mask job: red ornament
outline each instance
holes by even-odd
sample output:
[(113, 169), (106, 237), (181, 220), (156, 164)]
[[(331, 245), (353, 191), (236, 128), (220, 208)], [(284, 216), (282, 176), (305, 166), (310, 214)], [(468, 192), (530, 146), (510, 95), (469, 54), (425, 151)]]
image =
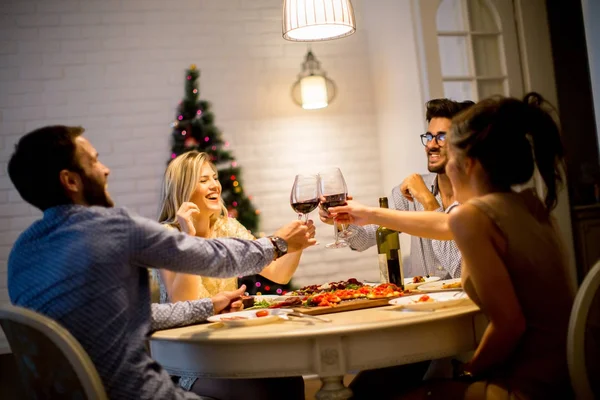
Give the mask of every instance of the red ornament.
[(232, 207), (228, 207), (228, 216), (231, 218), (237, 218), (239, 214), (237, 209), (236, 209)]
[(194, 137), (190, 136), (188, 136), (184, 142), (184, 146), (189, 148), (190, 147), (194, 147), (198, 145), (199, 143)]

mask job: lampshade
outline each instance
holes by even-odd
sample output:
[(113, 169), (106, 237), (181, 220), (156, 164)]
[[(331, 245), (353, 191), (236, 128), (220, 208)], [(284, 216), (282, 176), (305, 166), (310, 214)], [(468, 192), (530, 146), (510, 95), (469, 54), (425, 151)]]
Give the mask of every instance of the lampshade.
[(292, 41), (320, 41), (341, 38), (350, 35), (355, 32), (356, 28), (354, 11), (350, 0), (284, 0), (283, 11), (282, 31), (284, 39)]
[(320, 65), (313, 53), (309, 50), (302, 65), (302, 70), (298, 76), (297, 80), (292, 87), (292, 97), (293, 101), (304, 109), (311, 110), (323, 108), (328, 106), (334, 98), (336, 94), (336, 87), (333, 81), (327, 77), (325, 72), (321, 70)]
[(328, 103), (327, 88), (327, 84), (325, 79), (323, 76), (313, 75), (302, 78), (300, 81), (302, 108), (307, 109), (318, 109), (327, 107)]

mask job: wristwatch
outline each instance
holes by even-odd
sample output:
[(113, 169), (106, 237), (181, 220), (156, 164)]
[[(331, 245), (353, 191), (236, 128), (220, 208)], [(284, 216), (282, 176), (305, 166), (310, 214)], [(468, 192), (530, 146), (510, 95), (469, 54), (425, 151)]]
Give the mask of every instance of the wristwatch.
[(277, 236), (268, 236), (268, 237), (271, 241), (274, 247), (275, 253), (275, 259), (277, 259), (287, 254), (288, 250), (288, 246), (287, 242), (283, 239)]

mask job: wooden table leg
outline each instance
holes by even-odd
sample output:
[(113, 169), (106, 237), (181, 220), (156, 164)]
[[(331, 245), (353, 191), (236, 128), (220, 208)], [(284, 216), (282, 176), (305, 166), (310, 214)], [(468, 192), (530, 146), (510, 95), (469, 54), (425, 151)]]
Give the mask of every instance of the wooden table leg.
[(344, 386), (343, 380), (343, 376), (332, 376), (330, 377), (321, 377), (322, 386), (319, 391), (315, 394), (317, 400), (349, 400), (352, 396), (352, 392), (349, 388)]

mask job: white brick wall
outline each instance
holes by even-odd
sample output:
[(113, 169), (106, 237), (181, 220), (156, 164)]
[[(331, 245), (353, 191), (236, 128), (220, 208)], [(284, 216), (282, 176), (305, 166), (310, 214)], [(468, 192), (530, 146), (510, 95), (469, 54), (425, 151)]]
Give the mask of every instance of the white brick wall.
[[(289, 95), (307, 48), (304, 44), (286, 42), (281, 37), (280, 0), (126, 0), (0, 0), (0, 302), (8, 302), (6, 283), (6, 259), (13, 241), (40, 213), (20, 200), (4, 170), (16, 140), (26, 132), (47, 124), (82, 124), (87, 130), (87, 136), (99, 151), (102, 159), (112, 170), (108, 186), (116, 202), (153, 219), (157, 209), (159, 183), (169, 151), (170, 123), (174, 116), (174, 107), (183, 95), (184, 69), (194, 62), (201, 70), (201, 95), (213, 103), (217, 124), (223, 131), (242, 167), (246, 189), (262, 212), (262, 230), (268, 233), (296, 217), (289, 205), (289, 194), (294, 174), (333, 165), (340, 166), (347, 177), (350, 192), (363, 201), (373, 204), (390, 189), (381, 186), (376, 120), (369, 70), (366, 31), (359, 28), (356, 34), (342, 40), (313, 44), (312, 49), (338, 87), (339, 95), (329, 108), (312, 112), (304, 111), (292, 103)], [(352, 277), (372, 279), (377, 277), (374, 250), (358, 255), (347, 250), (327, 250), (321, 245), (306, 252), (295, 278), (298, 285)], [(322, 245), (332, 240), (332, 228), (319, 223), (317, 236)]]

